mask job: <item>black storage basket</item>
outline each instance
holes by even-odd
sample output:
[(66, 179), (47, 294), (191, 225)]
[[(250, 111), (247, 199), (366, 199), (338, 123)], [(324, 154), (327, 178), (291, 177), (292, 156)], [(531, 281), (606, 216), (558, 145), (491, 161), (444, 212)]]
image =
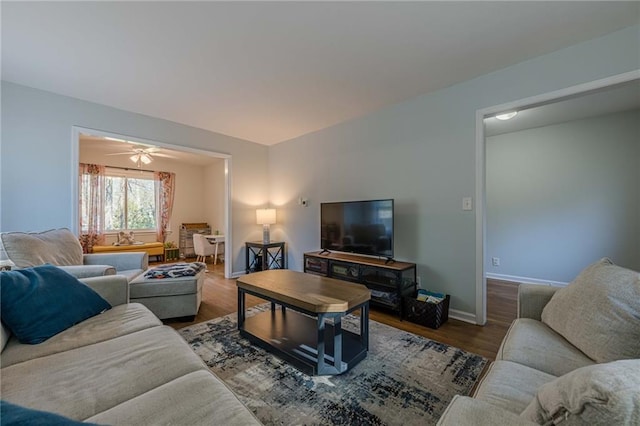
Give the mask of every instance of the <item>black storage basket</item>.
[(404, 317), (409, 321), (435, 329), (439, 328), (444, 323), (448, 320), (448, 315), (450, 299), (450, 295), (446, 295), (444, 300), (439, 303), (429, 303), (417, 300), (417, 291), (412, 297), (404, 296), (403, 298), (403, 309)]

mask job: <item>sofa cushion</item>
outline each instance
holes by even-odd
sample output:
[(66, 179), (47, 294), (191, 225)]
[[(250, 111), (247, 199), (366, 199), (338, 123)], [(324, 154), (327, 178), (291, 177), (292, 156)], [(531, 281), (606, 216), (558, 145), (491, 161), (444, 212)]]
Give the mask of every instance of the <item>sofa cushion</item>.
[(81, 265), (83, 262), (83, 255), (82, 248), (77, 238), (69, 229), (62, 228), (36, 233), (13, 232), (7, 233), (1, 233), (0, 235), (7, 257), (19, 268), (31, 267), (48, 263), (59, 266), (76, 265)]
[(115, 306), (107, 312), (88, 319), (64, 331), (37, 345), (28, 345), (22, 344), (15, 339), (11, 339), (2, 354), (2, 367), (7, 367), (14, 364), (105, 341), (146, 329), (161, 326), (162, 322), (143, 305), (136, 303)]
[(21, 343), (35, 344), (43, 342), (52, 336), (84, 320), (111, 308), (111, 305), (93, 290), (68, 273), (55, 266), (49, 265), (44, 265), (35, 267), (12, 271), (0, 271), (1, 307), (1, 317), (4, 322)]
[(3, 401), (0, 401), (0, 418), (3, 426), (87, 426), (87, 423), (78, 422), (68, 418), (53, 413), (31, 409)]
[(539, 321), (527, 318), (521, 318), (513, 321), (498, 351), (496, 359), (510, 361), (525, 365), (555, 376), (560, 376), (577, 368), (594, 364), (593, 360), (588, 357), (565, 339), (546, 325)]
[(541, 386), (535, 397), (522, 413), (521, 416), (541, 424), (551, 424), (562, 418), (562, 425), (581, 425), (585, 424), (636, 425), (640, 424), (640, 359), (619, 361), (580, 368)]
[(575, 280), (566, 287), (556, 292), (542, 312), (542, 321), (595, 361), (600, 363), (624, 359), (640, 358), (640, 273), (614, 265), (610, 260), (605, 258), (591, 265), (581, 272)]
[[(76, 420), (83, 420), (102, 412), (194, 371), (208, 370), (201, 359), (193, 352), (179, 334), (169, 327), (161, 326), (140, 331), (106, 341), (35, 359), (2, 368), (2, 398), (10, 402), (41, 410), (54, 412)], [(194, 392), (203, 391), (193, 388)]]
[(555, 379), (557, 377), (535, 369), (509, 361), (494, 361), (476, 389), (474, 397), (501, 408), (516, 414), (520, 414), (532, 400), (540, 386)]
[(129, 282), (141, 275), (144, 271), (143, 269), (126, 269), (128, 270), (123, 270), (117, 271), (117, 275), (121, 275), (126, 277)]
[(153, 425), (259, 425), (260, 423), (226, 386), (221, 380), (208, 371), (200, 370), (178, 378), (87, 419), (87, 421), (109, 424)]
[(455, 395), (438, 420), (436, 426), (538, 426), (538, 424), (527, 420), (514, 413), (496, 407), (484, 401), (460, 395)]

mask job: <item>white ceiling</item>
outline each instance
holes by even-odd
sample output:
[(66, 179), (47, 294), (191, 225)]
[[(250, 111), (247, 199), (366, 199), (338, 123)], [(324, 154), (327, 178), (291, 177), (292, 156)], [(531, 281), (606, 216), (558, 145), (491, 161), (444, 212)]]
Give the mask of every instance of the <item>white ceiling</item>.
[(640, 2), (230, 2), (2, 2), (2, 78), (8, 81), (206, 129), (267, 145), (277, 143), (357, 117), (389, 105), (460, 82), (640, 22)]

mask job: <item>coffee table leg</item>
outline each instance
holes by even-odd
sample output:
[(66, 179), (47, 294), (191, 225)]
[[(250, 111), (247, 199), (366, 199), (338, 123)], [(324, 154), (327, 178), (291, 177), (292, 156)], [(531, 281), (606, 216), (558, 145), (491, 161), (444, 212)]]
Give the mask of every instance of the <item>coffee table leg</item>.
[(325, 361), (324, 363), (325, 353), (325, 314), (318, 314), (317, 321), (317, 371), (319, 374), (324, 371), (325, 367)]
[(335, 369), (339, 372), (343, 372), (344, 370), (342, 367), (342, 333), (341, 322), (342, 316), (338, 315), (334, 317), (334, 363)]
[(363, 305), (361, 309), (360, 328), (360, 332), (361, 340), (368, 352), (369, 348), (369, 306), (368, 302)]
[(245, 317), (245, 292), (240, 289), (238, 289), (238, 323), (238, 328), (239, 330), (243, 329)]

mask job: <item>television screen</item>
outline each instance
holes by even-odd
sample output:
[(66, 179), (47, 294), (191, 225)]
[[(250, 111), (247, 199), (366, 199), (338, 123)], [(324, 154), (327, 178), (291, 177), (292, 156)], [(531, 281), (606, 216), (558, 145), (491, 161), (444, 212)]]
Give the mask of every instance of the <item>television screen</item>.
[(379, 200), (321, 203), (321, 246), (323, 250), (348, 252), (362, 254), (382, 256), (392, 258), (394, 250), (393, 240), (394, 224), (394, 199)]

